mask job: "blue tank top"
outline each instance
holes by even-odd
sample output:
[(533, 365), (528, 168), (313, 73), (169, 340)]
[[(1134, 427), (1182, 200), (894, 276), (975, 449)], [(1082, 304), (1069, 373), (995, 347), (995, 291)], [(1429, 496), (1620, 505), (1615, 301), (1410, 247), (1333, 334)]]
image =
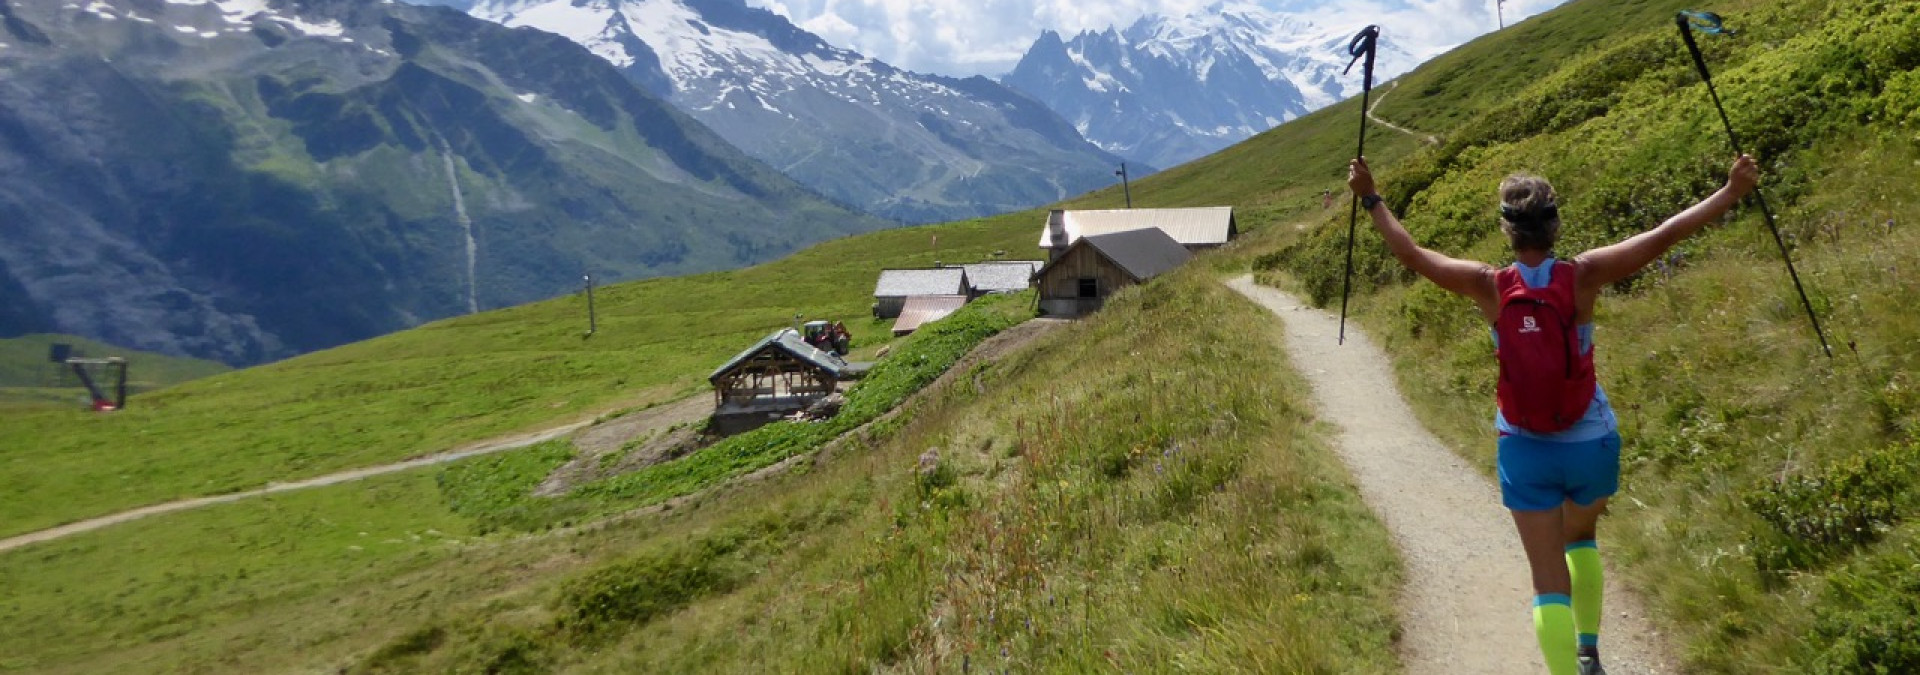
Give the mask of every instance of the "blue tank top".
[[(1510, 424), (1496, 408), (1495, 427), (1500, 433), (1553, 442), (1582, 442), (1595, 440), (1616, 432), (1618, 427), (1617, 419), (1602, 388), (1596, 385), (1594, 398), (1585, 415), (1570, 428), (1555, 433), (1539, 433), (1526, 430)], [(1515, 266), (1521, 273), (1522, 282), (1529, 288), (1543, 287), (1550, 283), (1552, 266), (1556, 260), (1549, 258), (1539, 266), (1531, 267), (1516, 262)], [(1593, 324), (1589, 322), (1577, 327), (1583, 353), (1591, 354), (1593, 348)], [(1494, 340), (1497, 348), (1498, 338), (1495, 333)]]

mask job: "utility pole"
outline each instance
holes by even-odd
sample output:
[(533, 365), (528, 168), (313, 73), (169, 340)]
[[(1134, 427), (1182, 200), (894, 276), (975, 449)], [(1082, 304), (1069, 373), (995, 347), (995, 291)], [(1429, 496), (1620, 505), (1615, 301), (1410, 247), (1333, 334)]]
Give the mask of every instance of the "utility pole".
[(1126, 164), (1122, 162), (1119, 169), (1114, 173), (1123, 179), (1123, 187), (1126, 197), (1126, 208), (1131, 209), (1130, 184)]
[(1500, 29), (1504, 30), (1504, 24), (1503, 7), (1505, 0), (1495, 0), (1496, 4), (1496, 11)]
[(585, 283), (587, 299), (587, 304), (589, 312), (589, 330), (586, 335), (590, 336), (597, 332), (597, 317), (595, 312), (593, 294), (593, 283), (590, 275), (583, 275), (583, 279)]

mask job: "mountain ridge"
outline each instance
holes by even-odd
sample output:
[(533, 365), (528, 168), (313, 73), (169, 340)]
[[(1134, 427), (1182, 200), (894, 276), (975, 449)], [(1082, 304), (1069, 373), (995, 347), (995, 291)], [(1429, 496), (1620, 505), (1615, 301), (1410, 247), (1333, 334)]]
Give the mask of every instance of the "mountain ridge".
[(884, 217), (919, 223), (982, 216), (1036, 206), (1110, 184), (1119, 158), (1093, 145), (1041, 103), (987, 78), (954, 78), (912, 72), (831, 44), (772, 12), (732, 0), (438, 0), (503, 25), (544, 29), (582, 44), (655, 93), (670, 100), (744, 150), (828, 196)]
[(0, 247), (1, 294), (25, 298), (24, 309), (9, 311), (0, 333), (59, 330), (138, 348), (246, 364), (271, 360), (474, 310), (531, 301), (577, 288), (584, 273), (607, 280), (701, 271), (761, 261), (810, 241), (889, 225), (834, 205), (749, 157), (568, 40), (536, 31), (511, 31), (448, 9), (355, 0), (170, 0), (164, 3), (102, 0), (83, 7), (10, 7), (0, 81), (0, 209), (13, 233)]

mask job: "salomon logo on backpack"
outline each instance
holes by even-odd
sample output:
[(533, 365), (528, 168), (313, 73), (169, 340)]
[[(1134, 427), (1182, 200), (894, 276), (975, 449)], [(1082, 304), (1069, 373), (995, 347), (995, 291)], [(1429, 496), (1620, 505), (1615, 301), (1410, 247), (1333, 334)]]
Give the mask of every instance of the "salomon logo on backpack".
[(1576, 308), (1574, 291), (1577, 268), (1571, 263), (1555, 261), (1550, 269), (1550, 284), (1537, 288), (1527, 288), (1517, 267), (1500, 270), (1496, 279), (1500, 295), (1500, 312), (1494, 327), (1500, 373), (1497, 391), (1498, 407), (1508, 423), (1532, 432), (1549, 433), (1565, 430), (1584, 417), (1596, 392), (1596, 383), (1591, 352), (1583, 352), (1575, 322)]

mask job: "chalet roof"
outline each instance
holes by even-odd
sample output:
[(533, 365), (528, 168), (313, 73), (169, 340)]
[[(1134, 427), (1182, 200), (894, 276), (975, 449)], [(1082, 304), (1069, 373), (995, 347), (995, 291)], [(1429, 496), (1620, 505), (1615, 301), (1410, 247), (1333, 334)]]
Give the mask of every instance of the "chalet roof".
[[(1183, 246), (1218, 245), (1228, 243), (1237, 232), (1232, 206), (1155, 209), (1069, 210), (1050, 213), (1048, 224), (1042, 228), (1039, 246), (1045, 249), (1062, 248), (1082, 237), (1148, 228), (1161, 229)], [(1053, 221), (1057, 217), (1060, 222), (1065, 241), (1056, 241)]]
[(1030, 288), (1032, 275), (1045, 264), (1040, 261), (994, 261), (962, 265), (971, 289), (977, 293), (1016, 292)]
[[(1149, 228), (1085, 237), (1069, 247), (1068, 254), (1074, 249), (1084, 246), (1094, 249), (1103, 257), (1112, 262), (1136, 281), (1145, 281), (1175, 268), (1187, 261), (1193, 254), (1164, 232), (1156, 228)], [(1069, 255), (1062, 255), (1038, 273), (1042, 275), (1060, 261), (1067, 259)]]
[(947, 295), (966, 294), (967, 275), (963, 267), (944, 267), (932, 269), (883, 269), (876, 284), (875, 297), (903, 297), (921, 295)]
[(967, 303), (967, 295), (933, 295), (931, 296), (913, 296), (906, 299), (903, 309), (892, 330), (895, 335), (902, 335), (910, 333), (927, 323), (933, 322), (943, 318), (958, 310)]
[(718, 382), (724, 375), (767, 350), (784, 351), (799, 360), (827, 372), (838, 380), (850, 364), (835, 355), (807, 344), (801, 334), (790, 328), (783, 328), (756, 343), (714, 371), (709, 377), (710, 382)]

